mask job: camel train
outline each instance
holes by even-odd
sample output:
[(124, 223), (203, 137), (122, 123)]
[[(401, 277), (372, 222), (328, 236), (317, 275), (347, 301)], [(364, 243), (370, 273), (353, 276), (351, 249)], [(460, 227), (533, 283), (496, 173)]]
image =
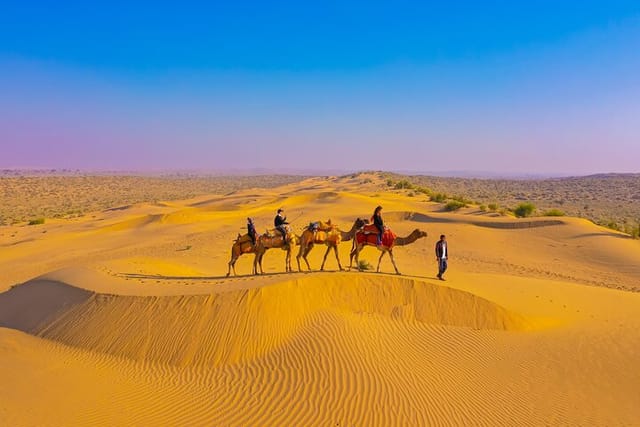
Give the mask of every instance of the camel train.
[(312, 223), (303, 230), (300, 236), (292, 232), (288, 224), (283, 226), (286, 234), (280, 232), (280, 226), (261, 235), (254, 234), (253, 240), (251, 234), (238, 235), (231, 248), (231, 258), (228, 264), (227, 278), (232, 272), (236, 276), (235, 263), (242, 254), (255, 254), (252, 274), (263, 274), (262, 261), (267, 250), (277, 248), (286, 251), (285, 264), (285, 272), (292, 272), (291, 260), (293, 251), (298, 245), (298, 252), (296, 256), (298, 271), (302, 271), (300, 259), (304, 260), (308, 270), (311, 270), (307, 256), (315, 245), (326, 245), (326, 249), (320, 270), (323, 271), (329, 252), (333, 250), (338, 264), (339, 270), (343, 270), (338, 254), (338, 245), (342, 242), (353, 241), (348, 270), (352, 269), (354, 258), (358, 270), (363, 271), (359, 262), (359, 253), (367, 246), (374, 246), (381, 252), (376, 269), (379, 273), (381, 259), (388, 253), (397, 275), (401, 274), (396, 266), (393, 254), (393, 248), (410, 244), (428, 235), (425, 231), (416, 229), (405, 237), (398, 237), (390, 229), (371, 224), (369, 220), (357, 218), (348, 232), (342, 231), (329, 220), (325, 222), (320, 221)]

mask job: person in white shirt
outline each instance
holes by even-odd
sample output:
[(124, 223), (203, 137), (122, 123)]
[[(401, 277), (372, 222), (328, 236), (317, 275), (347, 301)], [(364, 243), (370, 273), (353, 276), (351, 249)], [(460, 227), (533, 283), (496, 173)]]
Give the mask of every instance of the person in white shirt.
[(449, 251), (448, 250), (448, 246), (445, 235), (441, 235), (440, 240), (436, 243), (435, 248), (436, 258), (438, 262), (438, 268), (439, 270), (437, 276), (439, 280), (444, 280), (443, 275), (447, 269), (447, 264)]

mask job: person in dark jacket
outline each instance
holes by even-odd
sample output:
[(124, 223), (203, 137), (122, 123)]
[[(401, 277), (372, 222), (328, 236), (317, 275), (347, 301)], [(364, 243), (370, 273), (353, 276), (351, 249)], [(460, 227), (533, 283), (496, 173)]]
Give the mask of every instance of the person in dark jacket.
[(253, 246), (255, 246), (256, 242), (257, 233), (252, 219), (251, 218), (247, 218), (247, 226), (248, 234), (251, 240)]
[(437, 275), (439, 280), (444, 280), (443, 275), (447, 269), (448, 253), (448, 246), (445, 235), (441, 235), (440, 240), (436, 243), (435, 248), (436, 258), (438, 262), (438, 267), (439, 271)]
[(382, 244), (382, 236), (384, 232), (384, 223), (381, 215), (382, 207), (383, 206), (377, 206), (374, 211), (371, 221), (376, 227), (378, 230), (377, 240), (377, 244), (378, 246)]
[(275, 229), (279, 231), (282, 235), (284, 240), (287, 240), (287, 231), (285, 225), (286, 225), (290, 224), (286, 221), (286, 216), (284, 216), (284, 212), (283, 209), (278, 209), (276, 217), (274, 219), (274, 223)]

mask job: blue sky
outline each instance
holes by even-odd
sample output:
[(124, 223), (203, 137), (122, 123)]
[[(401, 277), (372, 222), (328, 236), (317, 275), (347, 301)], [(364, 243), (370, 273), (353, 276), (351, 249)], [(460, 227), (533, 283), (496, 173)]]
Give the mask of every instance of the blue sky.
[(4, 5), (0, 19), (0, 167), (44, 167), (94, 169), (338, 169), (349, 170), (372, 169), (428, 171), (469, 170), (502, 173), (553, 173), (640, 172), (640, 2), (504, 2), (434, 2), (339, 2), (310, 5), (299, 2), (198, 4), (184, 2), (171, 6), (139, 2), (132, 4), (113, 2), (97, 7), (83, 3)]

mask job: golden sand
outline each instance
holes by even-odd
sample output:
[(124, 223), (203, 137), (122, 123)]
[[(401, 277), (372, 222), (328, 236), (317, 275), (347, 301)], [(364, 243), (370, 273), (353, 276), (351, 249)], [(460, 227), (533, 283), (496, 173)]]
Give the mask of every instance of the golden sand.
[[(1, 227), (0, 236), (0, 425), (20, 426), (125, 425), (316, 426), (496, 425), (635, 425), (640, 421), (640, 315), (640, 271), (640, 242), (576, 218), (518, 220), (477, 215), (473, 209), (452, 214), (442, 212), (439, 205), (396, 194), (374, 193), (364, 181), (337, 179), (313, 179), (268, 190), (241, 191), (229, 196), (211, 196), (166, 204), (141, 204), (70, 220), (48, 220), (43, 226)], [(334, 257), (327, 258), (326, 272), (284, 273), (284, 252), (273, 248), (264, 255), (264, 276), (250, 276), (253, 255), (243, 255), (235, 266), (240, 276), (225, 278), (232, 242), (251, 215), (262, 232), (270, 226), (275, 209), (284, 205), (297, 233), (310, 221), (331, 219), (347, 231), (357, 216), (368, 217), (376, 204), (383, 204), (385, 220), (399, 236), (421, 227), (430, 236), (394, 250), (401, 276), (394, 275), (389, 258), (383, 258), (380, 272), (338, 272)], [(446, 282), (437, 281), (433, 245), (442, 232), (449, 237), (451, 258)], [(314, 247), (308, 259), (318, 269), (326, 248)], [(379, 252), (367, 246), (360, 256), (375, 266)], [(342, 242), (339, 249), (343, 265), (348, 265), (351, 242)]]

